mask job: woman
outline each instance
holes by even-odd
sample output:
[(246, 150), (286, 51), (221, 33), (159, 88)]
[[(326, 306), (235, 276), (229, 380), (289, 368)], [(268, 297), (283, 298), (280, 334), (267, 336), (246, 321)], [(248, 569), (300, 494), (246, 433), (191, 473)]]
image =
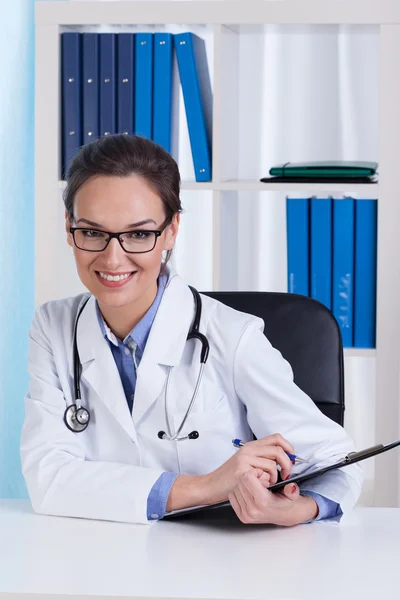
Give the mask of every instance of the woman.
[[(190, 289), (167, 263), (177, 237), (181, 212), (179, 170), (171, 156), (151, 141), (139, 137), (118, 135), (103, 138), (82, 148), (71, 165), (64, 198), (67, 241), (73, 249), (79, 278), (90, 293), (46, 303), (37, 310), (31, 327), (29, 358), (30, 387), (26, 399), (26, 414), (21, 443), (23, 471), (34, 509), (41, 513), (141, 523), (147, 523), (163, 517), (166, 511), (229, 500), (237, 515), (244, 523), (271, 523), (286, 525), (339, 516), (357, 501), (363, 474), (357, 465), (329, 473), (300, 488), (288, 484), (281, 493), (272, 493), (266, 488), (280, 476), (288, 479), (293, 466), (286, 453), (297, 453), (316, 467), (329, 463), (354, 449), (344, 430), (324, 416), (294, 383), (290, 367), (263, 335), (263, 320), (234, 310), (206, 296), (201, 296), (202, 312), (199, 331), (208, 337), (210, 352), (198, 393), (184, 426), (179, 430), (195, 389), (199, 373), (201, 345), (197, 339), (186, 340), (195, 316), (195, 301)], [(80, 382), (83, 412), (79, 424), (75, 407), (73, 345), (74, 327), (80, 310), (76, 336), (81, 368)], [(233, 448), (232, 437), (249, 442), (239, 449)], [(193, 439), (170, 440), (176, 434)]]

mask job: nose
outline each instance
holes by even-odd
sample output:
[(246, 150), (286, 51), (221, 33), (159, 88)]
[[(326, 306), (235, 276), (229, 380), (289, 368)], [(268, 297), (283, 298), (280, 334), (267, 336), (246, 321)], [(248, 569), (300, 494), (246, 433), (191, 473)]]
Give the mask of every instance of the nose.
[(118, 239), (114, 238), (110, 240), (110, 241), (107, 247), (103, 252), (103, 257), (104, 261), (107, 266), (115, 266), (123, 263), (126, 258), (126, 254), (119, 243)]

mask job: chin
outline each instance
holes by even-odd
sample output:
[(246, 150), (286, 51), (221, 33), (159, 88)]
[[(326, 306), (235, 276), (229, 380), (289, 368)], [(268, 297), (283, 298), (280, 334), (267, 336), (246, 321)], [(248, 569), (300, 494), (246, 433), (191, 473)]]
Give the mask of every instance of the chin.
[(120, 308), (133, 302), (136, 298), (132, 295), (128, 296), (127, 294), (119, 293), (115, 294), (115, 293), (111, 294), (106, 292), (99, 292), (101, 293), (95, 294), (98, 301), (101, 305), (114, 308)]
[(95, 295), (99, 302), (104, 306), (112, 307), (117, 308), (122, 307), (136, 301), (140, 295), (138, 295), (136, 288), (134, 291), (128, 289), (124, 290), (109, 290), (99, 289), (97, 286)]
[(105, 306), (114, 307), (121, 307), (135, 301), (140, 295), (140, 291), (136, 283), (136, 285), (131, 282), (126, 285), (126, 287), (116, 288), (108, 288), (102, 285), (97, 279), (97, 276), (94, 272), (93, 276), (80, 277), (83, 284), (92, 295), (96, 297), (99, 302)]

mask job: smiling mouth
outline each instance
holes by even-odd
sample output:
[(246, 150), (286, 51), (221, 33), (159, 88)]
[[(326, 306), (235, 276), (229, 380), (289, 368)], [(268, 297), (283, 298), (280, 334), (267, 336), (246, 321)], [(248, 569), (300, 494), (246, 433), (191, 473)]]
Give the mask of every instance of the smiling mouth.
[(109, 281), (122, 281), (129, 278), (129, 277), (135, 273), (135, 271), (130, 272), (126, 273), (123, 273), (115, 275), (111, 275), (104, 272), (98, 271), (95, 272), (103, 279)]

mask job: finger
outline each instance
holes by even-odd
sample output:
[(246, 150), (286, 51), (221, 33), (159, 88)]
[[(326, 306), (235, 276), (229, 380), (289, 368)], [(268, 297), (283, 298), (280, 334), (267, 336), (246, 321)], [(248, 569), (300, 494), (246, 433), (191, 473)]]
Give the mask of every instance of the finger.
[[(235, 488), (235, 495), (242, 508), (241, 517), (242, 522), (249, 524), (253, 524), (261, 522), (262, 515), (265, 508), (265, 503), (260, 502), (260, 498), (254, 498), (253, 496), (241, 481)], [(262, 492), (266, 492), (261, 486)], [(255, 480), (259, 483), (256, 477)]]
[(252, 443), (260, 445), (277, 446), (281, 447), (285, 451), (294, 454), (296, 453), (291, 443), (287, 440), (280, 434), (276, 433), (259, 439)]
[(264, 488), (268, 488), (270, 484), (270, 475), (260, 469), (255, 469), (256, 474), (258, 479)]
[(260, 468), (254, 468), (253, 470), (255, 474), (258, 477), (256, 478), (260, 478), (264, 473), (264, 471)]
[(273, 460), (255, 457), (249, 461), (251, 466), (255, 470), (260, 470), (268, 475), (271, 483), (276, 483), (278, 479), (278, 475), (277, 464)]
[(262, 440), (255, 442), (251, 442), (242, 447), (239, 452), (244, 456), (249, 457), (254, 460), (255, 459), (251, 457), (255, 457), (273, 460), (279, 465), (283, 471), (283, 478), (287, 478), (289, 476), (292, 469), (292, 463), (285, 451), (279, 446), (260, 444), (256, 443)]
[(271, 483), (269, 474), (265, 473), (259, 478), (259, 480), (262, 486), (266, 489), (268, 489)]
[(300, 495), (300, 490), (298, 485), (296, 484), (287, 484), (281, 491), (282, 494), (287, 498), (293, 501), (294, 501), (298, 499)]
[(239, 483), (236, 487), (241, 493), (246, 503), (248, 513), (254, 516), (254, 510), (262, 510), (265, 506), (268, 499), (269, 493), (261, 483), (255, 470), (250, 470), (239, 477)]
[(260, 468), (271, 474), (271, 483), (275, 483), (278, 477), (277, 468), (278, 464), (281, 468), (281, 476), (283, 480), (288, 478), (290, 476), (293, 466), (290, 460), (283, 450), (277, 447), (270, 447), (270, 451), (265, 453), (271, 455), (267, 458), (260, 456), (250, 457), (250, 463), (253, 468)]
[(270, 482), (270, 478), (269, 473), (266, 472), (259, 468), (254, 468), (254, 471), (257, 477), (257, 478), (263, 486), (264, 487), (268, 487)]

